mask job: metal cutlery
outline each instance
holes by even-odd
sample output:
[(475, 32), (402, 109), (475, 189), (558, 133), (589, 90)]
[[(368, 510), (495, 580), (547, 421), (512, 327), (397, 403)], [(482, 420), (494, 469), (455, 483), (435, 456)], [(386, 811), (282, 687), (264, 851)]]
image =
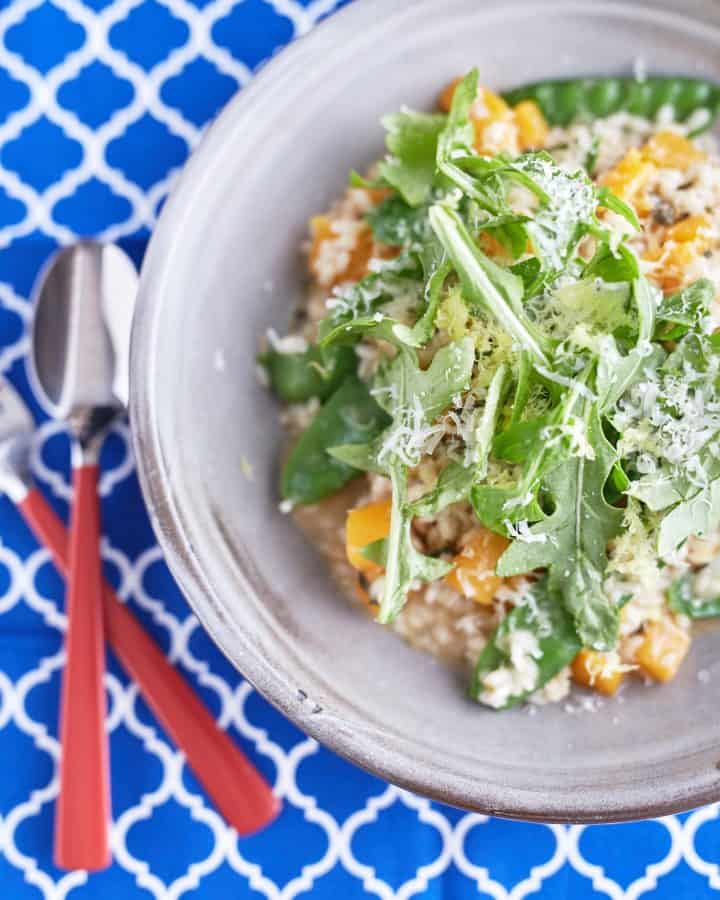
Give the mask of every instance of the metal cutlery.
[[(129, 676), (137, 682), (149, 706), (169, 736), (185, 755), (188, 764), (224, 819), (242, 835), (254, 833), (269, 824), (278, 814), (281, 804), (265, 780), (224, 731), (217, 724), (202, 702), (107, 583), (103, 583), (103, 601), (105, 633), (110, 647)], [(64, 575), (68, 572), (69, 542), (67, 529), (30, 477), (29, 454), (34, 425), (29, 411), (11, 384), (0, 375), (0, 489), (14, 502), (37, 537), (48, 549), (59, 572)]]
[(101, 528), (98, 491), (100, 450), (107, 430), (124, 405), (116, 393), (116, 367), (129, 353), (130, 326), (138, 279), (134, 264), (119, 247), (86, 240), (57, 251), (42, 271), (35, 290), (31, 357), (37, 389), (53, 417), (66, 423), (72, 436), (73, 501), (71, 507), (67, 608), (66, 662), (62, 684), (60, 726), (61, 745), (60, 786), (55, 819), (55, 862), (60, 868), (98, 870), (110, 863), (109, 835), (110, 803), (108, 748), (105, 730), (104, 651), (102, 616), (102, 570), (99, 541)]
[(186, 754), (188, 762), (226, 819), (242, 834), (262, 828), (278, 813), (279, 805), (268, 785), (215, 723), (209, 713), (103, 579), (99, 551), (100, 525), (97, 496), (97, 455), (107, 428), (127, 403), (129, 338), (137, 279), (133, 264), (119, 248), (87, 241), (58, 252), (42, 273), (36, 295), (36, 316), (33, 332), (33, 371), (36, 387), (55, 416), (66, 420), (76, 438), (73, 451), (74, 498), (70, 534), (28, 477), (28, 445), (34, 423), (19, 397), (7, 382), (0, 383), (0, 486), (14, 500), (40, 539), (47, 545), (59, 570), (68, 577), (68, 660), (63, 682), (61, 721), (61, 786), (56, 815), (55, 860), (61, 868), (99, 869), (109, 864), (109, 775), (105, 729), (103, 614), (104, 632), (126, 670), (137, 681), (162, 724)]

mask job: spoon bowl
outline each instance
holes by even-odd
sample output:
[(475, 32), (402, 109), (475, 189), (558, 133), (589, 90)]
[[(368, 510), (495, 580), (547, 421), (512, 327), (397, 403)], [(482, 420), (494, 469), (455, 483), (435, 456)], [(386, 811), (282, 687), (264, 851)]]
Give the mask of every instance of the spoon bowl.
[(138, 277), (132, 261), (119, 247), (92, 241), (83, 241), (59, 251), (49, 262), (38, 281), (32, 341), (32, 365), (38, 392), (47, 410), (54, 418), (67, 421), (82, 443), (101, 433), (126, 404), (128, 397), (128, 355), (134, 298), (137, 291)]

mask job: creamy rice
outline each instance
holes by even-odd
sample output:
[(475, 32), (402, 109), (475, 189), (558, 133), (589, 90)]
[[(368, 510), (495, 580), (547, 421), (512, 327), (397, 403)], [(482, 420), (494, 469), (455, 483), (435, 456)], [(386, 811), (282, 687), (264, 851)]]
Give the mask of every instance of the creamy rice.
[[(511, 606), (524, 596), (528, 580), (510, 578), (499, 588), (491, 605), (479, 605), (444, 581), (415, 585), (393, 627), (406, 641), (460, 669), (472, 669), (486, 641)], [(693, 538), (660, 569), (653, 547), (632, 542), (632, 503), (626, 512), (626, 530), (612, 545), (606, 590), (611, 597), (632, 596), (624, 609), (618, 651), (608, 655), (607, 665), (620, 671), (633, 670), (643, 625), (669, 617), (665, 596), (668, 585), (685, 569), (711, 564), (720, 548), (719, 535), (703, 540)], [(649, 259), (658, 229), (698, 213), (710, 218), (707, 249), (684, 272), (680, 284), (689, 283), (702, 276), (711, 279), (720, 295), (720, 159), (713, 139), (703, 137), (694, 143), (707, 155), (683, 171), (659, 168), (649, 189), (653, 204), (645, 230), (629, 240), (650, 279), (662, 285), (664, 258)], [(363, 217), (374, 201), (370, 191), (350, 188), (323, 217), (329, 233), (314, 261), (306, 306), (298, 312), (296, 333), (284, 339), (271, 335), (270, 341), (290, 341), (294, 349), (316, 338), (317, 324), (337, 300), (342, 277), (360, 240), (367, 243), (366, 268), (371, 271), (375, 260), (387, 257), (387, 248), (372, 241)], [(347, 594), (371, 612), (382, 586), (382, 574), (370, 582), (348, 564), (345, 552), (345, 519), (348, 508), (390, 497), (389, 479), (376, 475), (362, 475), (340, 493), (316, 505), (294, 510), (297, 522), (326, 557), (333, 572)], [(682, 134), (699, 124), (693, 121), (682, 127), (670, 121), (668, 110), (662, 110), (654, 123), (622, 113), (591, 124), (552, 129), (545, 144), (563, 166), (573, 170), (583, 163), (597, 140), (598, 148), (595, 176), (602, 177), (630, 151), (661, 131), (674, 130)], [(456, 503), (432, 518), (416, 518), (412, 535), (419, 550), (449, 559), (462, 550), (464, 540), (478, 522), (469, 503)], [(484, 701), (493, 706), (502, 706), (509, 695), (531, 683), (537, 648), (534, 635), (523, 631), (513, 633), (509, 664), (486, 679)], [(427, 457), (410, 473), (410, 498), (431, 488), (442, 466), (436, 458)], [(285, 408), (282, 419), (291, 437), (303, 430), (318, 409), (318, 401)], [(568, 666), (532, 697), (534, 703), (562, 701), (570, 689), (570, 671)], [(383, 352), (383, 347), (364, 344), (360, 349), (360, 377), (373, 373)], [(705, 588), (720, 593), (720, 569), (716, 563), (706, 569)], [(607, 224), (627, 231), (625, 221), (608, 212)], [(678, 628), (689, 630), (690, 622), (682, 617), (672, 617)], [(720, 323), (720, 305), (716, 301), (712, 313), (714, 323)], [(454, 426), (450, 416), (444, 427), (449, 434)]]

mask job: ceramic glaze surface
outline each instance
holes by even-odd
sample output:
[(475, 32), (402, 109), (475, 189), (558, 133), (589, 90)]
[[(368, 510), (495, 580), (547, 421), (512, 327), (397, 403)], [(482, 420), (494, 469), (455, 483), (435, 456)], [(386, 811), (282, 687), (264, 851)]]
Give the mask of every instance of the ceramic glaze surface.
[[(232, 661), (275, 704), (311, 735), (382, 777), (453, 804), (523, 818), (590, 820), (633, 818), (688, 807), (720, 796), (720, 725), (712, 679), (720, 675), (717, 633), (700, 634), (678, 680), (660, 690), (633, 689), (598, 712), (569, 715), (561, 707), (499, 714), (473, 706), (450, 673), (361, 616), (339, 597), (316, 554), (277, 507), (276, 489), (280, 434), (271, 400), (255, 379), (254, 360), (258, 337), (269, 325), (281, 331), (303, 287), (303, 264), (298, 250), (309, 218), (342, 190), (349, 167), (361, 169), (383, 152), (379, 115), (402, 105), (431, 108), (440, 87), (460, 71), (479, 63), (483, 82), (503, 89), (537, 78), (584, 74), (627, 74), (640, 58), (650, 72), (701, 75), (720, 81), (720, 8), (712, 3), (687, 3), (680, 14), (668, 3), (418, 1), (412, 4), (359, 0), (272, 63), (223, 113), (191, 160), (163, 214), (146, 262), (134, 338), (132, 408), (142, 483), (167, 558), (202, 622)], [(253, 479), (242, 473), (241, 457), (251, 462)], [(709, 686), (697, 680), (701, 669), (712, 674)]]

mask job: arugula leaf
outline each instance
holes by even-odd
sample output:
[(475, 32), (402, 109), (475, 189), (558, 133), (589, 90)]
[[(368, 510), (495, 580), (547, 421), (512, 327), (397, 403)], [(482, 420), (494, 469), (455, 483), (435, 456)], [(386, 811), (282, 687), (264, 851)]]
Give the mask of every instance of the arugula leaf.
[(613, 428), (621, 435), (620, 445), (628, 463), (628, 472), (634, 477), (627, 492), (655, 511), (666, 511), (658, 527), (658, 552), (662, 557), (671, 552), (692, 534), (706, 534), (720, 524), (720, 402), (717, 395), (720, 358), (714, 337), (691, 331), (680, 339), (676, 347), (661, 363), (647, 366), (644, 379), (629, 390), (612, 415)]
[[(513, 162), (505, 153), (493, 158), (474, 155), (464, 158), (459, 156), (459, 163), (465, 172), (474, 176), (476, 185), (481, 185), (489, 197), (495, 197), (499, 209), (511, 214), (513, 208), (504, 202), (509, 182), (520, 185), (528, 190), (540, 204), (546, 205), (552, 202), (552, 198), (540, 181), (527, 171), (529, 161), (539, 158), (554, 164), (551, 157), (543, 151), (524, 153)], [(478, 197), (483, 198), (481, 192)]]
[[(488, 485), (475, 485), (471, 492), (471, 501), (477, 517), (481, 523), (492, 530), (505, 535), (510, 534), (513, 523), (522, 523), (524, 527), (531, 522), (537, 522), (546, 518), (538, 500), (544, 473), (548, 472), (565, 459), (567, 451), (556, 438), (549, 439), (554, 433), (559, 438), (572, 432), (571, 423), (576, 405), (583, 392), (587, 391), (585, 384), (589, 373), (585, 371), (575, 382), (574, 386), (557, 404), (555, 408), (544, 416), (546, 420), (545, 427), (539, 431), (539, 440), (535, 447), (535, 452), (526, 454), (521, 476), (518, 481), (506, 486)], [(511, 421), (508, 431), (517, 429), (516, 435), (521, 435), (523, 422)], [(498, 440), (502, 448), (503, 441)]]
[(488, 460), (501, 410), (502, 403), (509, 387), (510, 370), (506, 364), (501, 364), (495, 372), (489, 386), (483, 410), (473, 434), (473, 445), (470, 449), (471, 460), (476, 468), (476, 480), (481, 480), (486, 477), (488, 464)]
[(380, 202), (366, 213), (365, 218), (372, 229), (375, 239), (391, 246), (404, 246), (424, 243), (428, 237), (427, 208), (423, 206), (413, 207), (405, 201), (401, 195), (393, 194)]
[(716, 529), (720, 523), (720, 478), (711, 481), (706, 487), (701, 489), (690, 498), (679, 503), (661, 520), (658, 537), (658, 553), (662, 557), (672, 552), (691, 535), (706, 536)]
[(364, 328), (394, 341), (398, 349), (397, 356), (377, 372), (372, 391), (373, 397), (391, 419), (389, 427), (369, 441), (336, 441), (325, 445), (332, 461), (344, 466), (351, 465), (389, 475), (392, 485), (391, 532), (380, 551), (386, 564), (384, 591), (377, 620), (383, 623), (394, 621), (403, 606), (413, 579), (432, 580), (441, 577), (453, 566), (443, 561), (424, 556), (413, 547), (411, 536), (412, 519), (418, 512), (407, 500), (407, 466), (419, 463), (427, 439), (432, 435), (433, 422), (450, 404), (453, 397), (468, 387), (475, 359), (474, 343), (469, 337), (440, 348), (435, 354), (429, 367), (423, 371), (419, 366), (415, 350), (402, 342), (393, 331), (397, 325), (387, 318), (379, 322), (373, 319), (343, 327), (353, 329)]
[(393, 414), (398, 414), (411, 405), (420, 405), (424, 419), (430, 422), (449, 406), (453, 397), (467, 389), (475, 358), (474, 342), (469, 336), (441, 347), (435, 354), (427, 370), (419, 367), (415, 354), (405, 350), (378, 372), (373, 392), (381, 406)]
[[(582, 643), (574, 629), (572, 619), (550, 590), (547, 578), (543, 578), (532, 586), (524, 604), (516, 606), (501, 622), (480, 655), (475, 668), (470, 689), (471, 696), (478, 701), (495, 709), (506, 709), (516, 705), (541, 688), (570, 663), (582, 648)], [(509, 680), (512, 686), (510, 690), (494, 690), (494, 683), (503, 684)]]
[(583, 272), (583, 278), (599, 277), (606, 282), (631, 282), (640, 277), (638, 262), (633, 252), (626, 245), (621, 244), (615, 249), (611, 248), (607, 240), (603, 240), (599, 244), (593, 257), (586, 266)]
[(359, 317), (336, 325), (322, 335), (320, 341), (321, 348), (327, 350), (337, 345), (349, 342), (353, 343), (360, 337), (386, 341), (400, 348), (408, 348), (412, 346), (408, 340), (409, 329), (401, 323), (378, 312), (371, 316)]
[[(473, 198), (491, 218), (480, 226), (485, 230), (491, 230), (516, 258), (524, 253), (529, 236), (548, 269), (558, 272), (563, 269), (580, 239), (594, 223), (596, 202), (595, 188), (583, 173), (569, 173), (559, 167), (546, 152), (528, 153), (511, 162), (503, 157), (491, 159), (477, 155), (473, 147), (475, 131), (470, 113), (477, 96), (478, 71), (474, 68), (456, 87), (446, 126), (438, 138), (436, 163), (439, 171), (468, 197)], [(509, 182), (518, 183), (535, 195), (539, 208), (531, 215), (519, 214), (512, 209), (507, 197)], [(616, 204), (625, 208), (621, 200)]]
[(701, 278), (684, 288), (661, 299), (657, 311), (657, 322), (654, 340), (675, 341), (691, 330), (701, 330), (715, 295), (714, 285), (707, 279)]
[(478, 521), (487, 528), (502, 535), (508, 536), (508, 523), (513, 524), (519, 522), (536, 522), (546, 517), (534, 493), (530, 492), (522, 493), (518, 486), (502, 487), (480, 483), (471, 488), (470, 499)]
[(318, 346), (312, 346), (303, 352), (283, 353), (271, 348), (259, 355), (258, 360), (266, 369), (272, 389), (277, 396), (289, 403), (298, 403), (306, 401), (313, 397), (323, 400), (330, 396), (348, 375), (354, 373), (357, 368), (357, 358), (353, 348), (347, 346), (332, 348), (325, 354)]
[(394, 457), (406, 465), (415, 465), (419, 462), (426, 440), (432, 436), (432, 421), (449, 406), (453, 397), (467, 388), (471, 375), (475, 357), (474, 345), (471, 338), (462, 339), (438, 350), (428, 368), (421, 370), (414, 349), (404, 344), (396, 335), (397, 324), (389, 319), (353, 323), (342, 328), (358, 329), (364, 327), (371, 335), (395, 342), (399, 351), (396, 357), (382, 366), (375, 377), (371, 393), (378, 404), (390, 417), (390, 426), (370, 442), (355, 446), (333, 445), (328, 451), (336, 459), (364, 470), (388, 475), (390, 463)]
[(671, 585), (668, 591), (668, 605), (673, 612), (695, 619), (715, 618), (720, 616), (720, 597), (707, 599), (696, 595), (694, 588), (694, 577), (688, 573), (675, 580)]
[(418, 499), (409, 504), (409, 508), (414, 516), (433, 516), (451, 504), (467, 499), (475, 477), (475, 470), (458, 462), (452, 461), (441, 472), (434, 487)]
[(435, 322), (443, 297), (443, 287), (452, 267), (448, 261), (439, 263), (427, 282), (425, 291), (426, 307), (422, 315), (412, 327), (402, 325), (396, 326), (396, 332), (408, 346), (419, 347), (428, 343), (432, 337), (435, 329)]
[(477, 66), (468, 72), (457, 84), (454, 91), (450, 110), (443, 130), (438, 139), (436, 162), (441, 170), (444, 164), (460, 151), (468, 155), (472, 155), (475, 136), (475, 129), (470, 117), (471, 108), (477, 99), (479, 74)]
[[(407, 501), (407, 465), (408, 448), (400, 446), (392, 430), (405, 427), (405, 419), (396, 396), (385, 397), (386, 409), (394, 414), (394, 424), (370, 446), (335, 448), (330, 453), (346, 461), (383, 472), (390, 476), (392, 485), (391, 529), (388, 538), (371, 546), (365, 555), (385, 566), (385, 583), (378, 619), (382, 624), (394, 621), (404, 605), (407, 593), (414, 579), (428, 581), (444, 576), (453, 564), (421, 554), (412, 544), (411, 529), (414, 516), (434, 515), (447, 505), (466, 498), (479, 467), (468, 468), (452, 462), (441, 473), (433, 490), (412, 503)], [(474, 351), (470, 338), (460, 342), (460, 355), (451, 345), (438, 351), (429, 369), (412, 371), (412, 357), (411, 353), (401, 354), (392, 362), (410, 371), (401, 379), (389, 383), (403, 385), (405, 399), (416, 396), (423, 405), (424, 417), (429, 421), (447, 406), (461, 384), (467, 385), (474, 359)], [(491, 386), (480, 428), (485, 433), (499, 403), (502, 382), (505, 376), (504, 370)], [(388, 441), (393, 449), (388, 453)], [(421, 427), (421, 420), (413, 427)]]
[(516, 388), (512, 408), (511, 422), (514, 424), (519, 421), (525, 409), (530, 396), (530, 392), (534, 373), (534, 368), (532, 356), (527, 350), (521, 350), (517, 357), (519, 357)]
[(569, 332), (578, 322), (582, 322), (596, 332), (607, 334), (615, 333), (622, 329), (627, 329), (633, 320), (628, 310), (628, 303), (631, 293), (631, 284), (624, 282), (606, 282), (599, 278), (584, 278), (557, 286), (549, 292), (550, 297), (562, 307), (562, 317)]
[(377, 619), (382, 624), (388, 624), (394, 621), (405, 604), (407, 593), (413, 580), (431, 581), (443, 577), (452, 568), (452, 564), (426, 556), (417, 551), (412, 542), (411, 529), (413, 514), (407, 502), (407, 467), (394, 460), (388, 467), (392, 486), (392, 504), (390, 534), (387, 539), (385, 581), (384, 590)]
[(586, 401), (583, 419), (587, 443), (587, 456), (569, 456), (544, 476), (544, 485), (555, 506), (553, 513), (546, 519), (530, 527), (525, 541), (515, 540), (499, 560), (496, 572), (503, 577), (532, 571), (544, 567), (549, 567), (548, 589), (562, 597), (566, 608), (571, 613), (583, 645), (602, 650), (612, 649), (616, 644), (619, 621), (618, 609), (603, 592), (603, 578), (607, 562), (607, 543), (620, 530), (623, 512), (608, 505), (604, 496), (605, 485), (616, 459), (616, 453), (605, 437), (596, 405)]
[(536, 448), (542, 445), (542, 433), (550, 424), (550, 415), (542, 415), (530, 420), (515, 422), (502, 432), (496, 435), (492, 448), (495, 457), (513, 463), (524, 463)]
[(637, 480), (631, 480), (627, 492), (632, 497), (643, 502), (652, 512), (660, 512), (681, 501), (682, 497), (676, 485), (676, 479), (673, 474), (662, 469), (659, 469)]
[(428, 369), (423, 371), (418, 367), (413, 350), (405, 349), (377, 376), (374, 391), (379, 401), (394, 420), (383, 436), (383, 442), (377, 461), (386, 466), (392, 482), (392, 504), (390, 533), (387, 542), (387, 559), (384, 590), (377, 620), (383, 623), (392, 622), (401, 610), (411, 583), (416, 578), (431, 580), (446, 574), (451, 564), (425, 557), (414, 548), (411, 537), (412, 510), (406, 500), (407, 466), (419, 462), (423, 441), (423, 429), (449, 405), (454, 395), (467, 388), (474, 363), (475, 353), (472, 340), (467, 338), (442, 348), (436, 353)]
[(403, 253), (400, 257), (385, 264), (380, 272), (373, 272), (351, 285), (336, 289), (326, 305), (330, 311), (328, 316), (319, 322), (318, 333), (319, 343), (323, 344), (327, 335), (342, 325), (373, 316), (384, 306), (397, 297), (417, 295), (419, 301), (421, 297), (424, 284), (418, 261), (412, 255)]
[[(491, 158), (478, 155), (474, 148), (475, 128), (470, 114), (478, 93), (478, 71), (475, 67), (456, 86), (446, 124), (438, 139), (436, 161), (437, 170), (467, 196), (477, 201), (483, 211), (491, 213), (491, 219), (485, 221), (484, 228), (510, 225), (514, 222), (524, 221), (525, 217), (516, 215), (506, 201), (506, 181), (518, 182), (535, 194), (540, 202), (547, 203), (550, 198), (540, 185), (505, 157)], [(519, 233), (514, 236), (508, 234), (511, 240), (519, 239)]]
[(486, 204), (488, 199), (485, 193), (478, 190), (472, 177), (464, 172), (454, 161), (460, 157), (470, 157), (474, 154), (473, 146), (475, 135), (474, 125), (470, 118), (470, 110), (477, 97), (478, 83), (478, 71), (475, 67), (457, 85), (454, 92), (450, 110), (445, 126), (438, 137), (435, 163), (437, 170), (469, 196), (481, 200)]
[(387, 415), (383, 412), (370, 394), (365, 384), (354, 376), (350, 376), (326, 402), (296, 444), (283, 468), (281, 479), (281, 496), (295, 504), (306, 504), (315, 503), (336, 491), (358, 474), (358, 470), (328, 455), (328, 448), (338, 444), (366, 442), (381, 431), (388, 421)]
[(382, 122), (387, 131), (386, 143), (390, 156), (379, 164), (379, 172), (383, 180), (398, 191), (410, 206), (418, 206), (426, 200), (430, 193), (436, 173), (436, 150), (439, 136), (446, 124), (446, 117), (442, 115), (403, 111), (383, 118)]
[(614, 339), (608, 335), (603, 343), (603, 349), (598, 362), (597, 389), (601, 413), (615, 406), (619, 399), (640, 376), (643, 368), (647, 366), (654, 352), (651, 340), (654, 332), (656, 303), (655, 293), (645, 278), (641, 276), (633, 281), (632, 290), (638, 316), (638, 335), (635, 347), (624, 358), (618, 351)]
[(597, 202), (595, 188), (586, 175), (580, 171), (571, 173), (559, 167), (546, 152), (523, 154), (515, 161), (514, 168), (524, 173), (536, 188), (540, 190), (546, 199), (542, 200), (525, 227), (537, 253), (546, 268), (558, 273), (564, 270), (582, 237), (587, 233), (594, 221)]
[(526, 315), (522, 308), (523, 284), (520, 278), (491, 260), (478, 248), (459, 217), (455, 212), (439, 205), (430, 207), (429, 215), (432, 228), (445, 250), (460, 278), (465, 299), (472, 308), (489, 311), (517, 341), (524, 348), (543, 364), (547, 363), (549, 350), (548, 342)]
[(634, 209), (628, 204), (615, 194), (606, 186), (600, 186), (598, 193), (598, 205), (607, 209), (621, 216), (637, 231), (641, 230), (641, 224)]
[(486, 401), (475, 427), (473, 457), (470, 463), (464, 464), (454, 461), (450, 462), (440, 474), (434, 488), (409, 505), (412, 514), (416, 516), (428, 516), (435, 515), (450, 504), (468, 499), (473, 484), (482, 481), (486, 475), (488, 457), (503, 398), (508, 385), (509, 371), (507, 366), (501, 365), (494, 375), (488, 390)]
[(510, 271), (522, 279), (524, 288), (524, 292), (526, 296), (530, 296), (535, 292), (541, 273), (542, 266), (539, 260), (535, 257), (529, 257), (509, 267)]

